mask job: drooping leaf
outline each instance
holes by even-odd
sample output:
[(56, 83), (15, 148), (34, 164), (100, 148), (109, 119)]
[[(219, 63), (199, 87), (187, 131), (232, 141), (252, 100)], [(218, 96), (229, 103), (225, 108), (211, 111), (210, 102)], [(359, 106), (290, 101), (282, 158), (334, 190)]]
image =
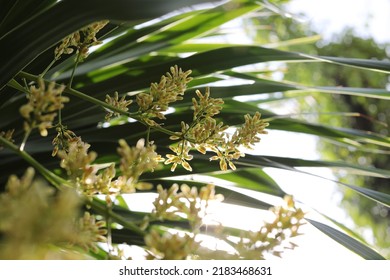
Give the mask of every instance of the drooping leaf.
[(367, 260), (384, 260), (386, 259), (374, 250), (342, 232), (322, 223), (313, 220), (305, 219), (309, 222), (315, 227), (333, 239), (353, 252), (359, 255)]

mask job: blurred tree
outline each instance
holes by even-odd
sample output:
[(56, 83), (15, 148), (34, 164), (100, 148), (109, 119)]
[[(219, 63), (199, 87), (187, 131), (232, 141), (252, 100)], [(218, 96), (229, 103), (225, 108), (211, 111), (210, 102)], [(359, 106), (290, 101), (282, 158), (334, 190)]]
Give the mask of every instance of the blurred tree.
[[(359, 113), (359, 116), (350, 118), (342, 118), (341, 123), (354, 128), (388, 136), (390, 120), (390, 109), (384, 100), (344, 95), (330, 95), (329, 106), (334, 106), (335, 111), (347, 110), (351, 112)], [(377, 247), (382, 249), (384, 254), (390, 255), (390, 210), (373, 201), (369, 201), (363, 197), (358, 197), (347, 190), (343, 190), (344, 196), (342, 203), (357, 225), (363, 230), (372, 229), (374, 236), (374, 242)], [(355, 36), (352, 30), (346, 30), (340, 37), (338, 42), (328, 44), (318, 49), (320, 55), (332, 56), (336, 54), (340, 56), (353, 56), (359, 58), (373, 58), (381, 60), (386, 59), (386, 48), (375, 43), (374, 39), (365, 39)], [(342, 69), (334, 65), (326, 69), (317, 64), (322, 74), (319, 79), (325, 83), (328, 79), (340, 86), (377, 88), (386, 88), (389, 83), (388, 75), (363, 71), (356, 71), (352, 69)], [(327, 143), (322, 145), (322, 151), (331, 151), (330, 156), (334, 158), (344, 158), (344, 155), (364, 166), (374, 166), (379, 168), (388, 169), (390, 165), (390, 158), (388, 153), (373, 150), (370, 154), (363, 155), (360, 151), (352, 151), (345, 147), (338, 147), (332, 144)], [(347, 176), (341, 176), (345, 182), (355, 184), (363, 180), (363, 185), (373, 190), (390, 193), (390, 183), (388, 179), (382, 178)]]
[[(249, 19), (256, 24), (251, 25), (263, 27), (255, 31), (248, 29), (258, 43), (266, 45), (270, 42), (279, 46), (279, 49), (302, 52), (313, 55), (348, 57), (383, 60), (388, 58), (389, 46), (377, 44), (373, 38), (361, 38), (355, 34), (353, 29), (347, 29), (335, 36), (331, 42), (320, 40), (315, 44), (304, 44), (309, 37), (316, 39), (316, 33), (308, 23), (297, 21), (298, 16), (286, 17), (263, 10), (257, 17)], [(390, 111), (386, 100), (367, 98), (360, 96), (341, 95), (310, 92), (309, 94), (283, 93), (292, 96), (299, 101), (299, 112), (308, 114), (302, 114), (302, 118), (314, 118), (321, 123), (342, 127), (350, 127), (385, 136), (389, 135)], [(292, 62), (284, 73), (283, 79), (306, 85), (326, 86), (334, 84), (341, 87), (388, 88), (390, 79), (387, 75), (379, 72), (361, 71), (355, 68), (348, 68), (335, 65), (325, 65), (321, 63), (301, 64)], [(352, 218), (358, 231), (366, 236), (368, 231), (370, 240), (385, 256), (390, 257), (390, 209), (356, 194), (342, 187), (343, 198), (341, 204)], [(365, 152), (351, 149), (351, 146), (342, 146), (322, 139), (319, 143), (319, 150), (327, 159), (334, 160), (343, 159), (357, 163), (363, 166), (372, 166), (384, 169), (388, 169), (390, 165), (390, 158), (388, 152), (373, 149)], [(390, 193), (390, 183), (388, 179), (338, 173), (337, 177), (343, 182), (357, 185), (361, 185), (373, 190)], [(318, 114), (318, 112), (338, 112), (334, 114)], [(354, 115), (340, 114), (339, 112), (354, 112)]]

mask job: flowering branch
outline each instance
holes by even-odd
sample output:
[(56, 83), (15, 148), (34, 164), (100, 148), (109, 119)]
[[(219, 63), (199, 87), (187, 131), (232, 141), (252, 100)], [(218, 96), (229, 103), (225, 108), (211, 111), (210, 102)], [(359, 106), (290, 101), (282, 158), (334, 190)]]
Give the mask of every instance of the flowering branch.
[[(2, 136), (0, 136), (0, 145), (5, 147), (16, 153), (33, 167), (49, 182), (58, 189), (63, 190), (67, 188), (74, 188), (74, 186), (71, 182), (64, 179), (58, 176), (52, 172), (47, 169), (27, 153), (25, 151), (21, 151), (18, 146), (15, 145), (10, 141), (6, 139)], [(113, 221), (118, 223), (138, 234), (142, 236), (145, 234), (140, 228), (133, 223), (128, 221), (122, 217), (109, 209), (108, 214), (112, 219)], [(102, 215), (106, 215), (107, 211), (106, 207), (99, 202), (98, 200), (94, 199), (87, 199), (86, 203), (91, 206), (93, 210)]]

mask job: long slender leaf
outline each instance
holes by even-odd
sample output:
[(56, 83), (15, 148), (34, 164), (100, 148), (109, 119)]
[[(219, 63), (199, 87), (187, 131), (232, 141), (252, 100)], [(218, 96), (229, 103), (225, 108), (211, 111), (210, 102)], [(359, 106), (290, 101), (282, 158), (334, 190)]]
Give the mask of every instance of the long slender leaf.
[(351, 189), (364, 196), (372, 200), (380, 203), (387, 207), (390, 207), (390, 195), (385, 193), (372, 190), (340, 182), (340, 181), (330, 179), (314, 174), (304, 171), (296, 169), (290, 165), (275, 161), (269, 158), (259, 157), (254, 156), (250, 157), (251, 156), (247, 156), (240, 161), (239, 165), (243, 165), (249, 167), (254, 167), (259, 166), (264, 167), (264, 163), (261, 162), (264, 160), (265, 164), (268, 163), (268, 166), (297, 172), (304, 174), (316, 176), (316, 177), (331, 181), (338, 184)]
[(368, 260), (385, 260), (385, 258), (375, 251), (369, 247), (368, 247), (355, 239), (329, 226), (313, 220), (305, 219), (318, 229), (336, 241), (355, 253)]
[[(273, 81), (261, 78), (260, 78), (254, 73), (240, 73), (232, 71), (225, 71), (224, 74), (229, 76), (248, 80), (255, 81), (255, 85), (258, 83), (263, 84), (267, 84), (281, 87), (280, 91), (293, 90), (298, 90), (300, 91), (305, 90), (309, 92), (315, 91), (317, 92), (337, 94), (344, 94), (358, 96), (362, 96), (371, 98), (375, 98), (389, 100), (390, 98), (390, 91), (385, 89), (365, 88), (338, 87), (326, 86), (310, 86), (294, 83), (282, 81)], [(253, 94), (255, 92), (254, 88)]]
[(364, 59), (346, 58), (340, 57), (318, 56), (314, 56), (302, 55), (306, 57), (311, 57), (315, 59), (320, 61), (329, 62), (337, 64), (350, 66), (359, 68), (364, 69), (371, 69), (369, 70), (385, 73), (390, 73), (390, 63), (387, 61), (381, 61), (369, 59)]
[[(73, 0), (58, 1), (51, 9), (48, 9), (25, 21), (11, 32), (0, 38), (0, 59), (2, 62), (2, 69), (6, 70), (0, 72), (0, 89), (20, 71), (25, 67), (41, 53), (71, 33), (92, 22), (106, 19), (117, 21), (144, 19), (154, 18), (175, 10), (195, 3), (210, 2), (201, 0), (193, 1), (189, 0), (183, 1), (167, 0), (163, 1), (149, 0), (135, 0), (131, 1), (121, 0), (113, 0), (108, 6), (106, 1), (102, 0), (86, 0), (81, 2)], [(48, 22), (54, 23), (56, 24), (48, 24)], [(40, 33), (40, 37), (35, 35)]]
[(259, 192), (264, 193), (275, 195), (283, 197), (286, 193), (278, 186), (276, 182), (263, 171), (260, 169), (240, 169), (234, 172), (228, 172), (209, 174), (213, 177), (229, 181), (230, 183), (234, 183), (237, 187), (245, 189), (252, 190)]
[[(231, 20), (249, 12), (259, 8), (259, 5), (255, 3), (244, 2), (233, 8), (229, 3), (217, 7), (213, 9), (209, 9), (194, 16), (190, 16), (166, 27), (162, 31), (149, 34), (143, 37), (144, 39), (140, 38), (132, 44), (127, 44), (123, 51), (114, 50), (114, 52), (109, 48), (104, 49), (100, 52), (89, 62), (80, 65), (77, 70), (77, 75), (85, 74), (97, 69), (121, 62), (121, 64), (134, 58), (174, 45), (201, 35)], [(72, 71), (70, 71), (57, 78), (61, 79), (69, 77)]]

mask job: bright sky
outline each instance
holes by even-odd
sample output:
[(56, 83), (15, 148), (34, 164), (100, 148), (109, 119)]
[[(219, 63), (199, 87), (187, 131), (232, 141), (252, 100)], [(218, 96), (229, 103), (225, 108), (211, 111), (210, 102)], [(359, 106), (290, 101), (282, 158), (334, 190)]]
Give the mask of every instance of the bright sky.
[(292, 0), (287, 10), (293, 14), (301, 12), (306, 13), (306, 16), (302, 17), (303, 20), (311, 22), (318, 31), (323, 35), (325, 39), (330, 39), (333, 33), (340, 33), (346, 27), (353, 27), (360, 36), (365, 37), (373, 37), (378, 43), (390, 43), (390, 0)]

